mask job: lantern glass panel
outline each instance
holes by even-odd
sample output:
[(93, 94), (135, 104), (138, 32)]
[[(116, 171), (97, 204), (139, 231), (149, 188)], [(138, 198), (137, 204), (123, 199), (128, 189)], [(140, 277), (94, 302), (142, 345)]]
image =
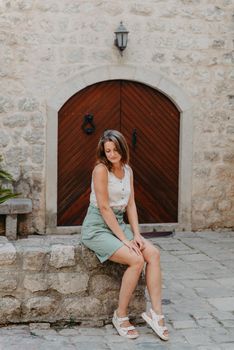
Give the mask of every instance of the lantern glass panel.
[(116, 33), (117, 43), (119, 48), (123, 47), (122, 46), (122, 33)]
[(123, 33), (122, 36), (122, 45), (125, 49), (127, 45), (127, 41), (128, 37), (127, 33)]

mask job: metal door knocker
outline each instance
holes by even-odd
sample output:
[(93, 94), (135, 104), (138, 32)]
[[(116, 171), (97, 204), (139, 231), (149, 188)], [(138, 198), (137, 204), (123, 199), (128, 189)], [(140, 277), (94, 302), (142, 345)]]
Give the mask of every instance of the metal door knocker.
[(83, 121), (82, 128), (84, 132), (88, 135), (92, 134), (95, 130), (95, 125), (93, 121), (93, 117), (94, 118), (92, 114), (86, 114), (83, 119)]

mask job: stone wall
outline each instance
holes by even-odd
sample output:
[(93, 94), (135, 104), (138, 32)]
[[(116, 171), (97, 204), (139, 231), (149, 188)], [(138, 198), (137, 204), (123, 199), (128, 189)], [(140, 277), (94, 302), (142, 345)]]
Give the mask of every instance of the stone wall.
[[(78, 235), (70, 237), (57, 237), (29, 238), (10, 243), (4, 238), (0, 239), (0, 324), (10, 323), (31, 322), (70, 323), (74, 322), (100, 326), (109, 322), (117, 305), (121, 278), (126, 267), (121, 265), (109, 262), (101, 264), (91, 251), (80, 245)], [(135, 319), (146, 308), (143, 279), (141, 278), (130, 305), (131, 314)]]
[[(80, 0), (43, 1), (39, 0), (1, 0), (0, 5), (0, 77), (1, 81), (0, 104), (0, 152), (4, 157), (6, 166), (16, 179), (15, 189), (33, 200), (33, 212), (31, 232), (43, 233), (45, 229), (45, 158), (46, 146), (47, 100), (61, 84), (78, 74), (82, 69), (111, 64), (126, 65), (142, 65), (162, 74), (183, 89), (190, 97), (194, 112), (194, 125), (188, 138), (193, 139), (192, 215), (192, 228), (197, 229), (234, 227), (233, 205), (234, 201), (234, 159), (233, 155), (234, 127), (233, 111), (234, 107), (234, 77), (232, 68), (234, 60), (233, 33), (233, 0), (144, 0), (118, 0), (114, 1)], [(121, 19), (129, 30), (129, 44), (122, 58), (113, 43), (115, 30)]]

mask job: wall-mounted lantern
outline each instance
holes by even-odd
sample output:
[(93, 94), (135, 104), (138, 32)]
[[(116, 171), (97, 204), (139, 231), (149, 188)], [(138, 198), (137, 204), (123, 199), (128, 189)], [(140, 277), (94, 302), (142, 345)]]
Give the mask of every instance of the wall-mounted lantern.
[(121, 21), (119, 26), (115, 32), (116, 37), (115, 40), (115, 44), (118, 48), (120, 51), (121, 56), (123, 54), (123, 50), (127, 47), (128, 37), (128, 33), (129, 33)]

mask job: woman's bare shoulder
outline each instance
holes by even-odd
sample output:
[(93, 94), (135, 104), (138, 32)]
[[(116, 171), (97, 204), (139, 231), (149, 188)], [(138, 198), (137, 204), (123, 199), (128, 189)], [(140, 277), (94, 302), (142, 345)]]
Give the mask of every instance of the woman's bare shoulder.
[(129, 164), (126, 164), (125, 167), (129, 170), (130, 174), (133, 174), (133, 171)]
[(107, 176), (108, 172), (108, 170), (106, 166), (102, 163), (100, 163), (96, 165), (95, 166), (93, 170), (93, 175), (96, 176)]

